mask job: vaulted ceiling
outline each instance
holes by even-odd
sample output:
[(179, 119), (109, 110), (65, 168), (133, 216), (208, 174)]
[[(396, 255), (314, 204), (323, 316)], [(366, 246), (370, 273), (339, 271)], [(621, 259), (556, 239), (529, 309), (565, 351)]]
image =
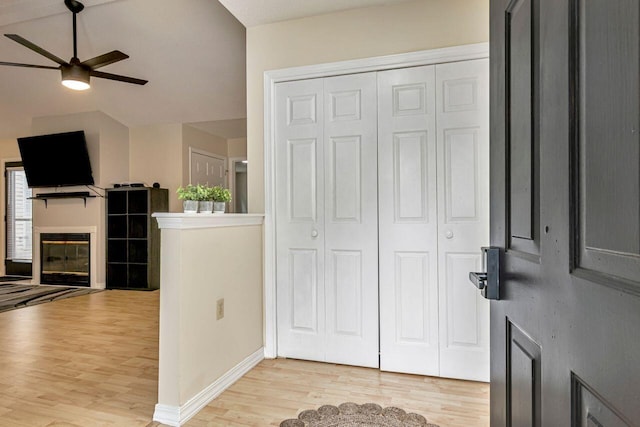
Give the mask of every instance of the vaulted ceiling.
[[(31, 121), (33, 117), (99, 110), (130, 127), (164, 123), (182, 123), (232, 120), (223, 129), (236, 135), (238, 120), (246, 118), (245, 27), (340, 10), (396, 2), (406, 0), (220, 0), (225, 6), (214, 0), (84, 0), (85, 8), (78, 16), (78, 57), (83, 60), (114, 50), (120, 50), (129, 55), (129, 59), (104, 67), (101, 71), (150, 80), (146, 86), (140, 86), (93, 78), (90, 90), (83, 92), (71, 91), (60, 84), (60, 73), (56, 70), (34, 69), (0, 66), (0, 139), (31, 135)], [(0, 0), (0, 32), (17, 34), (68, 61), (73, 53), (72, 16), (61, 0)], [(11, 40), (0, 35), (0, 61), (50, 65), (56, 64)], [(240, 23), (224, 6), (238, 17)]]

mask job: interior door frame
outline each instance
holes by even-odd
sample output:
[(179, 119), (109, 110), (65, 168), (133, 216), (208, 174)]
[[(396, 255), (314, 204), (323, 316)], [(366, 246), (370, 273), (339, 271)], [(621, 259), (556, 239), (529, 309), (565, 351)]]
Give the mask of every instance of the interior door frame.
[(380, 71), (450, 62), (489, 58), (489, 42), (464, 45), (377, 57), (265, 71), (263, 80), (264, 86), (264, 169), (265, 183), (264, 258), (263, 268), (264, 272), (263, 295), (264, 301), (265, 358), (277, 358), (276, 285), (276, 253), (275, 161), (275, 85), (282, 82), (376, 71)]
[(229, 157), (227, 167), (227, 186), (230, 191), (232, 195), (232, 200), (229, 204), (229, 213), (235, 213), (235, 205), (233, 199), (237, 198), (235, 193), (236, 189), (235, 168), (235, 163), (240, 161), (247, 162), (247, 156), (240, 156), (238, 157)]

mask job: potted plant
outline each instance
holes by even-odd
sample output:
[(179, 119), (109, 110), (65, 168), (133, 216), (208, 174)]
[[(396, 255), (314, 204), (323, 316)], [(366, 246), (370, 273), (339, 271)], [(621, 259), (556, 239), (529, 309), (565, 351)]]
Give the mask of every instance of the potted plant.
[(223, 187), (219, 186), (211, 187), (211, 195), (213, 202), (213, 213), (225, 213), (225, 207), (227, 202), (231, 201), (231, 194), (229, 190)]
[(198, 209), (200, 213), (211, 213), (213, 209), (214, 202), (212, 192), (212, 187), (207, 186), (198, 184), (196, 188), (196, 192), (198, 201)]
[(179, 187), (176, 192), (180, 200), (183, 200), (183, 209), (184, 213), (197, 213), (198, 209), (198, 197), (197, 190), (196, 186), (189, 184), (185, 187)]

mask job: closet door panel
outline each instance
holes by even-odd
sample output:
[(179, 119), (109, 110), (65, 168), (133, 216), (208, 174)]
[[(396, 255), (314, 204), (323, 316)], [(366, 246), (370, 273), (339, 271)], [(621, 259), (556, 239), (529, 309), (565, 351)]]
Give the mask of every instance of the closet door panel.
[(469, 282), (468, 271), (482, 271), (480, 248), (489, 244), (489, 128), (488, 59), (436, 65), (438, 180), (438, 222), (439, 280), (440, 376), (489, 381), (489, 304)]
[(380, 368), (386, 370), (431, 375), (439, 375), (437, 252), (437, 222), (435, 74), (434, 66), (378, 72), (378, 122), (379, 253), (380, 301)]
[(326, 361), (372, 367), (378, 367), (378, 269), (377, 212), (377, 132), (376, 79), (375, 72), (327, 78), (324, 82), (324, 135), (325, 241)]
[(276, 206), (277, 260), (276, 265), (278, 318), (278, 356), (324, 361), (326, 341), (325, 333), (324, 252), (324, 178), (322, 165), (324, 161), (323, 138), (323, 79), (315, 79), (276, 84), (276, 109), (275, 113), (276, 153)]

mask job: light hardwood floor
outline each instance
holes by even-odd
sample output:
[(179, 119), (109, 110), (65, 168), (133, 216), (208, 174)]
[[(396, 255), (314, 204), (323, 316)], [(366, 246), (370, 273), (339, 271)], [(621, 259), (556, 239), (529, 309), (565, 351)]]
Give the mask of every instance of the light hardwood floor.
[(409, 412), (416, 412), (442, 427), (480, 427), (489, 425), (488, 408), (488, 384), (382, 372), (374, 369), (292, 360), (277, 359), (264, 361), (231, 387), (188, 422), (187, 427), (240, 426), (278, 426), (282, 420), (296, 417), (299, 412), (306, 409), (315, 409), (324, 404), (338, 405), (344, 402), (366, 403), (371, 402), (384, 406), (397, 406)]
[[(107, 291), (41, 305), (0, 313), (0, 426), (31, 427), (160, 426), (151, 421), (157, 396), (158, 311), (159, 292)], [(278, 426), (283, 419), (294, 418), (301, 410), (350, 401), (358, 403), (374, 402), (384, 406), (395, 406), (421, 414), (442, 427), (488, 427), (488, 384), (380, 372), (370, 369), (292, 360), (265, 360), (187, 423), (187, 427), (220, 426)]]

